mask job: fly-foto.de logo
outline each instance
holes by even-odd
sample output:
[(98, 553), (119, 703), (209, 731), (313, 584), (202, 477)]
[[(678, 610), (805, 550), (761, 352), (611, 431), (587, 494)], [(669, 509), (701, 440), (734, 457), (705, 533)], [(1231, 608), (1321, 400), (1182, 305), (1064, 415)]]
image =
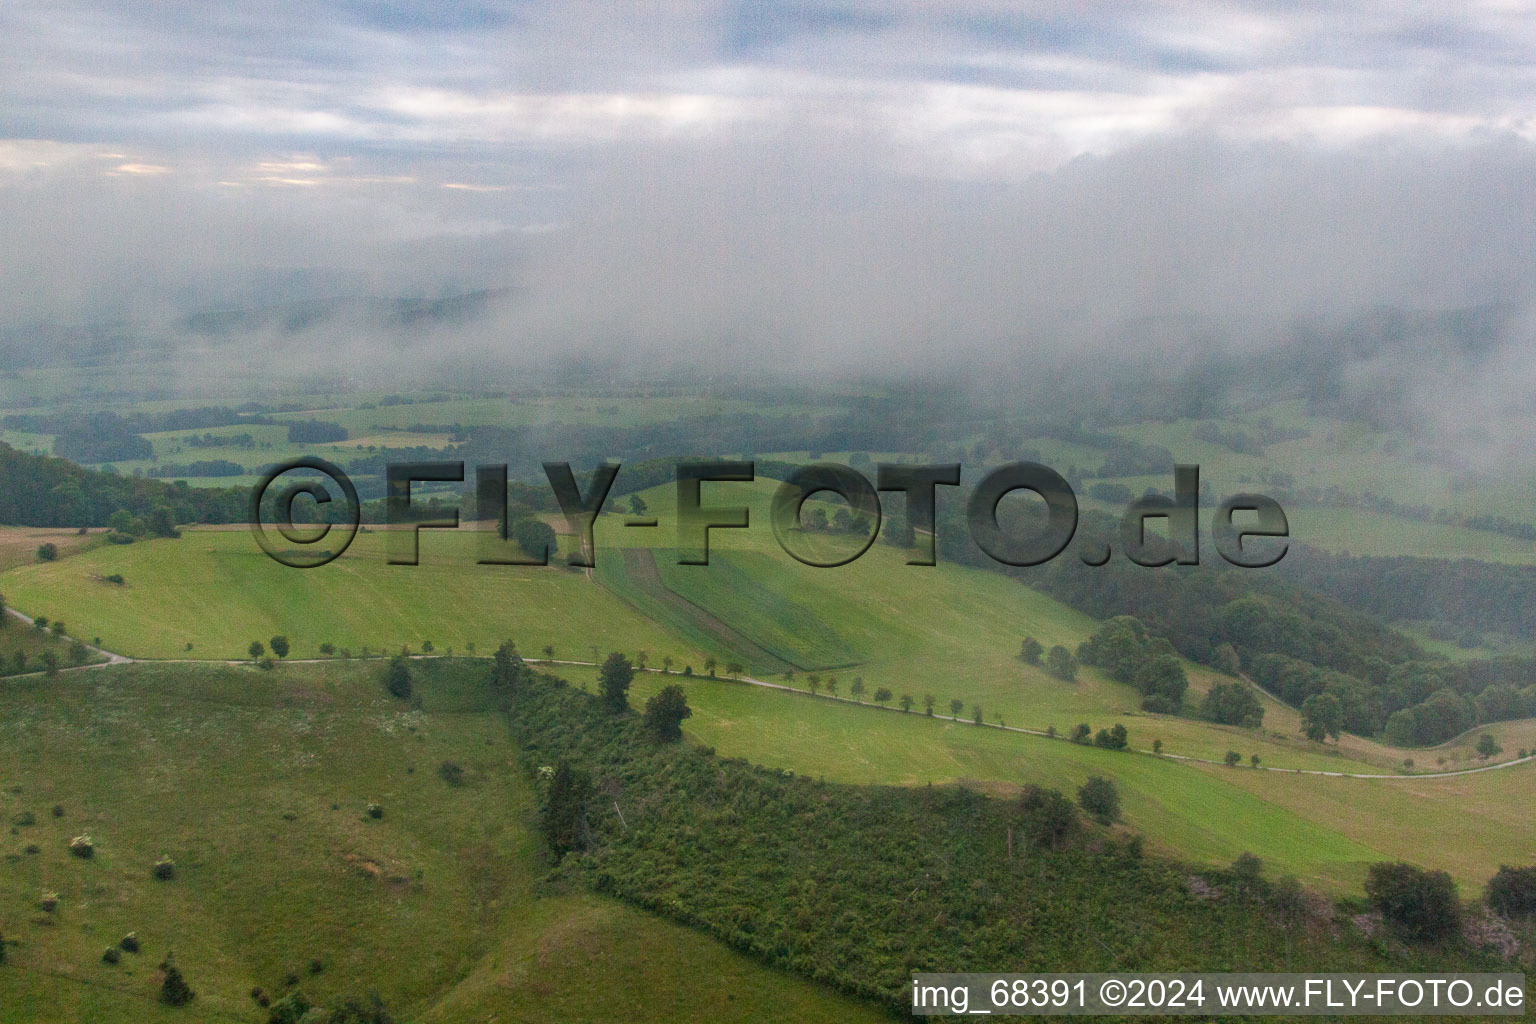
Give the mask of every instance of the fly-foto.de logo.
[[(770, 503), (769, 524), (781, 550), (805, 565), (832, 568), (860, 558), (874, 542), (892, 501), (912, 534), (907, 565), (933, 566), (938, 548), (940, 489), (961, 486), (960, 464), (878, 464), (875, 481), (841, 463), (818, 463), (793, 468), (777, 487)], [(352, 543), (363, 519), (356, 486), (341, 468), (312, 456), (272, 467), (252, 492), (249, 509), (252, 534), (269, 557), (295, 568), (315, 568), (334, 560)], [(1069, 481), (1051, 468), (1035, 462), (1015, 462), (991, 468), (966, 496), (964, 523), (971, 542), (990, 559), (1012, 566), (1035, 566), (1051, 561), (1069, 548), (1078, 531), (1079, 505)], [(1139, 566), (1200, 564), (1200, 481), (1198, 465), (1177, 465), (1172, 496), (1150, 493), (1129, 503), (1119, 521), (1116, 545), (1101, 540), (1079, 545), (1077, 555), (1086, 566), (1105, 565), (1118, 552)], [(744, 505), (706, 503), (705, 484), (755, 482), (753, 461), (691, 460), (676, 463), (674, 525), (679, 564), (708, 565), (711, 530), (752, 529), (751, 509)], [(391, 463), (386, 470), (382, 521), (388, 529), (387, 562), (400, 565), (418, 565), (421, 530), (459, 530), (461, 516), (456, 508), (424, 514), (412, 500), (413, 483), (465, 483), (464, 462)], [(1288, 549), (1289, 525), (1282, 507), (1268, 496), (1242, 492), (1222, 499), (1211, 512), (1210, 531), (1220, 558), (1237, 567), (1260, 568), (1277, 564)], [(568, 462), (542, 464), (553, 496), (576, 543), (566, 564), (591, 568), (597, 563), (594, 525), (622, 471), (619, 463), (600, 464), (580, 482)], [(548, 565), (552, 544), (515, 546), (508, 541), (508, 466), (480, 465), (474, 471), (476, 517), (500, 527), (481, 531), (480, 565)], [(852, 542), (831, 555), (805, 543), (804, 508), (810, 498), (821, 493), (839, 496), (847, 506), (840, 517)], [(1022, 522), (999, 515), (1003, 499), (1018, 491), (1037, 496), (1036, 513)], [(624, 518), (625, 528), (660, 529), (661, 517), (636, 514)]]

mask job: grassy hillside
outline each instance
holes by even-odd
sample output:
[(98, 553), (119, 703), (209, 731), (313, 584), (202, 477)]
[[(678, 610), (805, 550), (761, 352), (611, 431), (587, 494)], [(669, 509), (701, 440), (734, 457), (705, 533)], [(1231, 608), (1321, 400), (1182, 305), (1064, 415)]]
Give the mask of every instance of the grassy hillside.
[[(375, 988), (400, 1018), (427, 1021), (883, 1020), (864, 1006), (760, 966), (695, 933), (581, 891), (541, 893), (538, 880), (547, 870), (530, 827), (535, 808), (500, 716), (487, 713), (480, 693), (485, 665), (446, 661), (417, 664), (419, 711), (382, 695), (375, 665), (287, 666), (274, 671), (200, 666), (128, 666), (0, 687), (0, 814), (15, 827), (0, 835), (0, 927), (8, 944), (0, 975), (0, 1021), (264, 1021), (249, 993), (254, 985), (279, 995), (290, 971), (319, 1003)], [(173, 1011), (155, 1002), (155, 966), (171, 950), (198, 997), (188, 1008)], [(102, 950), (129, 931), (136, 931), (144, 949), (113, 967), (102, 962)], [(466, 769), (462, 786), (448, 786), (436, 769), (450, 758)], [(96, 843), (93, 859), (74, 858), (66, 844), (84, 832)], [(150, 868), (164, 854), (177, 863), (174, 880), (155, 881)], [(60, 897), (52, 914), (37, 907), (44, 889)], [(380, 821), (364, 813), (371, 801), (384, 807)]]
[[(868, 687), (981, 704), (991, 719), (1041, 729), (1141, 715), (1134, 691), (1088, 670), (1069, 685), (1017, 659), (1019, 641), (1026, 635), (1073, 648), (1095, 629), (1093, 620), (997, 574), (951, 565), (907, 567), (905, 553), (878, 543), (859, 561), (836, 570), (803, 566), (779, 550), (764, 522), (771, 485), (760, 483), (739, 493), (765, 510), (752, 531), (716, 531), (717, 565), (657, 569), (692, 606), (733, 626), (755, 643), (741, 646), (647, 597), (608, 586), (624, 563), (624, 553), (608, 537), (623, 530), (618, 517), (603, 517), (599, 529), (598, 580), (564, 569), (474, 565), (477, 538), (467, 533), (423, 531), (420, 566), (387, 566), (382, 532), (363, 533), (343, 558), (318, 570), (293, 570), (266, 559), (244, 530), (188, 530), (181, 539), (102, 547), (56, 563), (21, 566), (0, 576), (0, 586), (15, 606), (34, 614), (65, 617), (72, 627), (122, 653), (149, 658), (241, 658), (249, 642), (283, 632), (294, 641), (294, 657), (314, 657), (319, 643), (378, 651), (431, 640), (439, 651), (475, 642), (480, 651), (508, 636), (530, 655), (552, 643), (558, 657), (595, 660), (594, 652), (647, 650), (653, 664), (669, 654), (699, 670), (705, 653), (760, 666), (769, 645), (812, 664), (839, 664), (856, 652), (868, 659), (833, 672), (846, 692), (857, 675)], [(1164, 718), (1156, 729), (1192, 753), (1221, 757), (1231, 740), (1203, 723)], [(1318, 754), (1274, 742), (1270, 754), (1300, 768), (1315, 765)], [(768, 622), (772, 609), (790, 609), (794, 616), (778, 628)], [(125, 576), (121, 587), (99, 582), (112, 572)], [(648, 494), (662, 504), (667, 488)], [(739, 500), (728, 493), (711, 501)]]
[[(610, 650), (646, 651), (653, 666), (667, 654), (699, 671), (706, 653), (756, 666), (792, 656), (802, 664), (837, 664), (856, 651), (858, 664), (818, 670), (848, 696), (855, 678), (901, 695), (963, 701), (967, 718), (978, 703), (987, 722), (1065, 733), (1081, 721), (1098, 730), (1123, 721), (1138, 748), (1160, 739), (1169, 753), (1218, 760), (1230, 749), (1267, 766), (1343, 772), (1392, 772), (1410, 755), (1418, 772), (1473, 763), (1474, 734), (1436, 751), (1404, 751), (1353, 737), (1320, 746), (1303, 739), (1295, 711), (1267, 698), (1263, 732), (1143, 713), (1135, 691), (1089, 668), (1068, 684), (1017, 658), (1023, 636), (1073, 648), (1096, 628), (1094, 621), (999, 574), (952, 565), (906, 566), (906, 553), (879, 543), (852, 565), (830, 570), (803, 566), (780, 551), (766, 523), (771, 480), (750, 485), (706, 484), (705, 504), (751, 506), (752, 529), (713, 531), (711, 567), (678, 567), (670, 556), (672, 487), (655, 488), (642, 495), (665, 525), (655, 530), (626, 529), (617, 515), (599, 519), (597, 572), (475, 565), (475, 536), (424, 530), (421, 566), (387, 566), (382, 532), (363, 533), (343, 559), (315, 571), (292, 570), (267, 560), (244, 530), (189, 530), (182, 539), (95, 548), (51, 564), (22, 564), (0, 576), (0, 588), (20, 610), (65, 618), (73, 630), (131, 655), (164, 658), (240, 658), (250, 640), (284, 633), (294, 641), (294, 658), (314, 657), (320, 642), (379, 651), (431, 640), (439, 652), (475, 643), (482, 656), (506, 636), (531, 656), (550, 643), (559, 658), (593, 660)], [(1334, 780), (1220, 768), (1214, 781), (1198, 769), (973, 728), (941, 727), (777, 693), (741, 691), (745, 706), (717, 709), (709, 695), (691, 726), (703, 740), (759, 761), (851, 781), (921, 782), (971, 778), (992, 786), (1044, 780), (1074, 786), (1099, 762), (1124, 776), (1130, 820), (1156, 844), (1195, 859), (1224, 861), (1249, 848), (1320, 884), (1353, 890), (1367, 861), (1398, 856), (1453, 870), (1465, 886), (1480, 886), (1502, 861), (1525, 862), (1531, 826), (1504, 817), (1504, 801), (1530, 772), (1525, 768), (1439, 783), (1363, 783), (1386, 827), (1331, 805)], [(627, 578), (625, 549), (655, 543), (656, 577), (691, 613), (684, 617)], [(1490, 726), (1510, 757), (1536, 742), (1527, 722)], [(1467, 832), (1462, 807), (1487, 803), (1490, 833)], [(1192, 700), (1217, 677), (1190, 665)], [(749, 641), (747, 652), (728, 635), (700, 625), (713, 618)], [(126, 577), (123, 588), (98, 582), (113, 571)], [(791, 685), (807, 687), (803, 667)]]
[(632, 605), (707, 649), (724, 647), (740, 657), (750, 671), (761, 673), (848, 667), (865, 661), (866, 654), (847, 643), (824, 621), (790, 594), (772, 585), (773, 563), (756, 552), (719, 553), (707, 567), (678, 565), (676, 552), (668, 549), (627, 548), (599, 560), (599, 579)]
[[(60, 637), (50, 629), (39, 629), (7, 611), (0, 619), (0, 677), (13, 676), (46, 671), (46, 654), (51, 651), (59, 668), (105, 661), (105, 656), (78, 648), (68, 636)], [(76, 657), (83, 657), (84, 661), (77, 661)]]
[[(906, 714), (723, 681), (685, 680), (693, 713), (684, 730), (726, 755), (842, 782), (917, 785), (965, 782), (993, 792), (1010, 792), (1026, 782), (1075, 790), (1091, 773), (1109, 776), (1123, 790), (1126, 821), (1168, 853), (1198, 862), (1227, 863), (1246, 849), (1318, 886), (1337, 891), (1357, 891), (1368, 862), (1399, 858), (1451, 871), (1467, 892), (1478, 891), (1501, 863), (1526, 863), (1536, 842), (1536, 829), (1524, 808), (1536, 765), (1447, 779), (1362, 780), (1275, 773), (1245, 767), (1203, 766), (926, 718), (919, 710)], [(636, 680), (630, 701), (638, 706), (670, 679), (649, 673)], [(1130, 720), (1132, 745), (1148, 747), (1153, 736)], [(1168, 742), (1166, 753), (1190, 754), (1176, 742)]]
[(1300, 507), (1287, 510), (1292, 536), (1299, 542), (1332, 551), (1363, 555), (1407, 555), (1430, 558), (1468, 558), (1519, 565), (1536, 565), (1536, 545), (1513, 537), (1451, 525), (1423, 522), (1364, 510), (1314, 507)]
[(527, 673), (508, 687), (510, 718), (529, 770), (560, 764), (553, 779), (600, 779), (603, 797), (586, 803), (580, 831), (553, 821), (552, 837), (571, 848), (561, 872), (715, 934), (763, 959), (903, 1007), (914, 972), (934, 970), (1169, 970), (1197, 963), (1206, 969), (1356, 970), (1462, 969), (1495, 961), (1455, 940), (1419, 947), (1368, 937), (1346, 909), (1306, 898), (1295, 888), (1146, 856), (1140, 842), (1102, 825), (1079, 833), (1071, 810), (1047, 824), (1030, 809), (1046, 803), (990, 800), (962, 787), (848, 786), (720, 756), (717, 750), (654, 742), (633, 715), (616, 715), (603, 701), (539, 673)]
[[(295, 658), (314, 657), (324, 641), (358, 653), (432, 642), (438, 651), (474, 644), (482, 652), (509, 636), (530, 656), (553, 644), (557, 657), (592, 661), (607, 650), (646, 651), (653, 666), (666, 654), (701, 671), (705, 653), (770, 674), (800, 664), (793, 686), (807, 687), (804, 666), (856, 664), (822, 671), (847, 695), (854, 679), (918, 699), (931, 692), (943, 708), (953, 699), (982, 707), (986, 720), (1040, 730), (1123, 721), (1148, 743), (1156, 737), (1183, 754), (1219, 760), (1230, 748), (1274, 766), (1341, 771), (1394, 771), (1410, 756), (1420, 771), (1467, 763), (1472, 742), (1428, 755), (1353, 737), (1321, 746), (1304, 740), (1295, 710), (1267, 699), (1263, 733), (1142, 712), (1135, 691), (1089, 668), (1068, 684), (1017, 658), (1023, 636), (1074, 648), (1096, 628), (1094, 620), (999, 574), (949, 564), (905, 566), (905, 553), (878, 542), (857, 562), (835, 569), (808, 568), (780, 552), (765, 523), (770, 481), (753, 485), (709, 484), (706, 502), (752, 506), (753, 529), (714, 531), (711, 566), (678, 566), (668, 547), (654, 548), (655, 572), (635, 577), (636, 540), (672, 544), (673, 530), (626, 530), (617, 515), (600, 518), (598, 568), (593, 575), (562, 569), (475, 565), (477, 536), (466, 532), (422, 531), (420, 566), (386, 565), (384, 533), (364, 533), (337, 563), (304, 572), (267, 560), (244, 530), (188, 530), (183, 538), (95, 548), (52, 564), (23, 564), (0, 576), (0, 590), (21, 611), (64, 618), (78, 635), (101, 637), (106, 648), (149, 658), (242, 658), (250, 641), (282, 633), (292, 638)], [(1217, 678), (1202, 667), (1188, 665), (1192, 701)], [(1496, 725), (1507, 758), (1535, 745)], [(646, 497), (664, 516), (672, 489), (656, 488)], [(124, 575), (124, 587), (101, 582), (112, 573)]]
[[(361, 533), (345, 556), (317, 570), (296, 570), (276, 563), (263, 554), (245, 529), (186, 531), (181, 539), (106, 546), (55, 563), (24, 565), (0, 578), (0, 589), (18, 610), (62, 618), (84, 636), (100, 636), (106, 648), (144, 658), (242, 658), (250, 641), (284, 633), (294, 640), (294, 658), (316, 657), (318, 645), (327, 642), (359, 652), (365, 645), (376, 651), (431, 641), (439, 651), (450, 647), (462, 652), (471, 641), (487, 650), (508, 636), (531, 652), (550, 644), (566, 657), (590, 657), (592, 644), (604, 649), (645, 647), (699, 660), (696, 652), (580, 574), (558, 567), (476, 566), (476, 536), (466, 533), (422, 532), (420, 566), (388, 566), (383, 532)], [(122, 587), (100, 581), (110, 573), (124, 576)]]

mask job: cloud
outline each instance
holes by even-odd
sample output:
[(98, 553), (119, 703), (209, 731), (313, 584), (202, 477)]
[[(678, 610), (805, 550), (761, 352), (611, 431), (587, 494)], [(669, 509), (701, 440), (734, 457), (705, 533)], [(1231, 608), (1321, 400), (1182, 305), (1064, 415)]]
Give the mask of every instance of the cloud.
[(163, 165), (146, 163), (134, 163), (130, 162), (118, 165), (105, 173), (112, 175), (144, 175), (153, 176), (171, 173), (171, 168)]
[[(267, 0), (184, 12), (120, 0), (58, 5), (16, 0), (0, 9), (0, 122), (21, 138), (0, 141), (0, 229), (11, 244), (0, 278), (10, 326), (127, 316), (155, 335), (225, 359), (272, 359), (382, 374), (421, 368), (421, 352), (462, 365), (545, 366), (560, 358), (651, 367), (844, 373), (960, 366), (1025, 374), (1072, 359), (1188, 362), (1195, 353), (1248, 353), (1338, 336), (1375, 311), (1499, 308), (1486, 349), (1469, 350), (1446, 338), (1411, 351), (1415, 366), (1464, 382), (1441, 392), (1459, 411), (1517, 401), (1506, 386), (1529, 349), (1536, 222), (1536, 22), (1519, 4), (1473, 3), (1446, 18), (1433, 5), (1211, 3), (1114, 5), (890, 2), (674, 3), (620, 11), (607, 4), (340, 5)], [(360, 313), (289, 329), (264, 320), (247, 345), (177, 333), (187, 312), (316, 299), (425, 298), (478, 290), (495, 293), (473, 316), (406, 330)], [(1356, 361), (1351, 386), (1368, 388), (1392, 375), (1391, 359), (1377, 351)]]
[(1325, 7), (1258, 4), (1140, 2), (1104, 8), (993, 3), (695, 2), (626, 9), (588, 2), (454, 5), (428, 14), (418, 8), (270, 0), (208, 8), (193, 19), (171, 9), (113, 0), (60, 5), (17, 0), (0, 11), (0, 37), (7, 41), (1, 121), (36, 137), (99, 138), (233, 148), (309, 141), (311, 148), (368, 145), (492, 147), (526, 144), (603, 144), (680, 131), (727, 129), (745, 119), (801, 118), (894, 126), (923, 145), (953, 133), (961, 150), (1000, 154), (1032, 169), (1192, 125), (1226, 134), (1328, 131), (1371, 110), (1382, 127), (1442, 121), (1448, 131), (1529, 126), (1535, 82), (1536, 23), (1519, 4), (1466, 5), (1451, 19), (1429, 6), (1349, 2)]

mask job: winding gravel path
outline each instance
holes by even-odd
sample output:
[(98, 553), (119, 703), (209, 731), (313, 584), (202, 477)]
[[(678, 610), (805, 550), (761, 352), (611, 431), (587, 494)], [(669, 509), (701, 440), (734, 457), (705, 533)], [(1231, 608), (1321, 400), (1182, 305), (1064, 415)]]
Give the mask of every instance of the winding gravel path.
[[(1429, 773), (1356, 773), (1277, 767), (1265, 765), (1231, 766), (1236, 770), (1255, 770), (1289, 774), (1342, 778), (1399, 781), (1447, 778), (1503, 770), (1536, 760), (1536, 753), (1528, 756), (1476, 767)], [(107, 660), (85, 665), (58, 669), (61, 673), (95, 670), (123, 664), (214, 664), (237, 665), (249, 664), (248, 659), (137, 659), (86, 644), (86, 649)], [(787, 685), (741, 675), (733, 679), (716, 679), (798, 694), (809, 698), (830, 700), (871, 710), (908, 714), (897, 708), (830, 695), (814, 695)], [(1130, 752), (1186, 763), (1225, 766), (1223, 761), (1129, 747)], [(561, 659), (523, 658), (529, 664), (561, 665), (596, 668), (598, 662)], [(1043, 738), (1059, 739), (1041, 730), (986, 723), (983, 727)], [(953, 723), (974, 724), (970, 720), (938, 714), (920, 716)], [(325, 663), (336, 659), (315, 658), (311, 659), (293, 659), (287, 664), (312, 664)], [(34, 624), (32, 618), (12, 608), (6, 608), (7, 613), (30, 625)], [(678, 673), (665, 673), (658, 669), (647, 668), (639, 670), (654, 674), (672, 674), (679, 679), (708, 677), (685, 677)], [(436, 658), (444, 655), (415, 654), (412, 659)], [(22, 675), (41, 674), (40, 670)]]

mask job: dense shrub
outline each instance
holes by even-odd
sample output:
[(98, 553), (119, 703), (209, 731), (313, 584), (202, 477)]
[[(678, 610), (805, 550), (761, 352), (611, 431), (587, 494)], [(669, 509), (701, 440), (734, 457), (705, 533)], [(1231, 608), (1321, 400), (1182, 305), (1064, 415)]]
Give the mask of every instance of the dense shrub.
[(1229, 873), (1237, 887), (1242, 890), (1250, 892), (1257, 890), (1262, 882), (1262, 860), (1251, 852), (1244, 852), (1237, 857), (1229, 869)]
[(1118, 818), (1120, 805), (1118, 793), (1112, 781), (1103, 777), (1092, 776), (1078, 789), (1078, 804), (1096, 820), (1103, 824), (1110, 824)]
[(1049, 650), (1046, 660), (1047, 670), (1054, 676), (1064, 681), (1071, 682), (1075, 680), (1079, 665), (1079, 658), (1075, 657), (1064, 647), (1060, 645), (1055, 645)]
[(1041, 656), (1045, 649), (1043, 645), (1031, 635), (1022, 640), (1019, 657), (1029, 665), (1039, 665)]
[(404, 655), (396, 655), (390, 662), (385, 674), (385, 685), (388, 692), (393, 696), (401, 700), (409, 701), (413, 694), (413, 683), (412, 676), (408, 662)]
[(1205, 720), (1221, 724), (1240, 726), (1246, 728), (1259, 728), (1262, 724), (1265, 710), (1250, 686), (1240, 682), (1222, 682), (1212, 686), (1200, 703), (1198, 711), (1199, 717)]
[(160, 996), (160, 1000), (168, 1005), (178, 1007), (183, 1006), (195, 999), (195, 993), (190, 987), (179, 969), (169, 957), (159, 966), (163, 974)]
[(1521, 868), (1502, 866), (1489, 883), (1485, 898), (1488, 905), (1498, 913), (1509, 918), (1526, 917), (1536, 913), (1536, 866)]
[(268, 1024), (298, 1024), (309, 1012), (313, 1005), (302, 993), (297, 990), (289, 993), (271, 1004), (268, 1020)]
[(584, 770), (572, 767), (568, 762), (563, 761), (553, 770), (540, 818), (541, 829), (552, 854), (557, 860), (568, 852), (585, 849), (589, 843), (591, 831), (588, 815), (588, 805), (593, 789), (590, 775)]
[(1460, 908), (1453, 880), (1445, 871), (1427, 871), (1403, 862), (1374, 864), (1369, 869), (1364, 889), (1373, 906), (1382, 913), (1384, 919), (1406, 938), (1425, 941), (1439, 941), (1455, 935), (1460, 925)]
[(1039, 848), (1060, 849), (1081, 833), (1081, 823), (1075, 808), (1060, 791), (1031, 785), (1025, 787), (1017, 802), (1017, 812), (1022, 831), (1031, 845)]
[(1104, 749), (1121, 750), (1126, 749), (1128, 742), (1128, 731), (1124, 725), (1117, 723), (1111, 730), (1101, 730), (1095, 735), (1094, 745)]
[(514, 541), (525, 555), (534, 559), (547, 559), (550, 552), (557, 549), (557, 539), (554, 529), (545, 521), (529, 516), (524, 516), (508, 524), (507, 531), (508, 538)]
[(322, 1019), (322, 1024), (394, 1024), (394, 1018), (388, 1014), (385, 1006), (376, 994), (371, 996), (365, 1001), (349, 997)]

